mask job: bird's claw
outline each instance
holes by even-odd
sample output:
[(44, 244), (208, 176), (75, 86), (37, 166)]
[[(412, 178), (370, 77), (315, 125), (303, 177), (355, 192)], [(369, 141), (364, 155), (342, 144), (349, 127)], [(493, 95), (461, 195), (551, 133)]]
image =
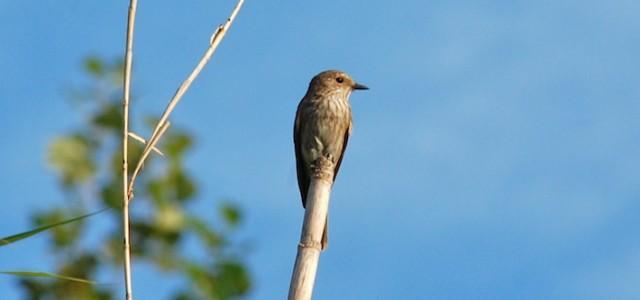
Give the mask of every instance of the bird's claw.
[(334, 156), (331, 154), (327, 154), (327, 159), (332, 162), (335, 162)]

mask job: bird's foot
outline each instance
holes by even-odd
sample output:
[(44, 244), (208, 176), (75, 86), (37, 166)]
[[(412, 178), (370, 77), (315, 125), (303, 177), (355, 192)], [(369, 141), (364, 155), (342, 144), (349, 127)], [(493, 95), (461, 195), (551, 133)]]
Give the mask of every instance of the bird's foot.
[(321, 156), (317, 159), (314, 162), (311, 166), (312, 173), (315, 178), (332, 180), (335, 165), (332, 160), (330, 155), (327, 157)]

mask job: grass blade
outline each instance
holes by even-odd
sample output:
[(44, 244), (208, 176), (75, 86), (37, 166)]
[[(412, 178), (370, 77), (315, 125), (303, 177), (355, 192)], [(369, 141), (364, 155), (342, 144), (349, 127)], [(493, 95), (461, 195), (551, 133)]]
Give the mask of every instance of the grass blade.
[(110, 208), (104, 208), (104, 209), (88, 214), (77, 217), (70, 219), (65, 220), (55, 223), (41, 226), (37, 228), (24, 232), (6, 237), (0, 239), (0, 246), (4, 246), (15, 242), (29, 237), (49, 229), (86, 218), (102, 212)]
[(44, 272), (21, 271), (0, 271), (0, 274), (12, 275), (22, 277), (40, 277), (56, 279), (65, 280), (83, 283), (88, 284), (95, 284), (95, 282), (89, 280), (73, 277), (62, 275)]

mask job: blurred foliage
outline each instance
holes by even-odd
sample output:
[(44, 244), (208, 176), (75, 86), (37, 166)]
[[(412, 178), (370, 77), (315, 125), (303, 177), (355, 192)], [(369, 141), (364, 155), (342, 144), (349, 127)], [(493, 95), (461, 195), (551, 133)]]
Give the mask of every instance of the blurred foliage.
[(49, 164), (54, 167), (59, 174), (65, 187), (70, 187), (75, 183), (82, 182), (89, 179), (95, 173), (95, 165), (91, 156), (93, 150), (88, 140), (81, 135), (71, 136), (59, 137), (54, 140), (49, 150)]
[[(88, 85), (72, 90), (70, 97), (79, 107), (85, 121), (72, 131), (53, 140), (47, 154), (49, 164), (56, 174), (73, 210), (56, 208), (34, 214), (33, 223), (38, 226), (55, 223), (105, 207), (114, 208), (91, 218), (55, 227), (48, 231), (50, 250), (56, 265), (55, 273), (102, 283), (101, 278), (118, 278), (117, 282), (106, 284), (90, 284), (65, 280), (53, 280), (49, 278), (23, 277), (19, 281), (27, 299), (122, 299), (122, 260), (121, 203), (122, 199), (121, 162), (121, 128), (123, 121), (120, 102), (122, 70), (121, 62), (107, 62), (95, 56), (85, 60), (84, 69), (90, 79)], [(251, 287), (249, 273), (242, 259), (246, 254), (235, 238), (235, 228), (242, 224), (241, 211), (231, 203), (220, 203), (217, 210), (212, 206), (211, 211), (191, 212), (185, 208), (194, 200), (199, 188), (184, 166), (185, 156), (193, 144), (193, 137), (186, 132), (172, 127), (159, 144), (166, 156), (160, 158), (155, 154), (145, 164), (144, 169), (136, 184), (135, 197), (131, 205), (131, 227), (134, 280), (136, 268), (146, 264), (186, 284), (164, 297), (168, 299), (237, 299), (247, 295)], [(129, 143), (129, 164), (131, 170), (139, 158), (143, 145), (130, 138)], [(106, 219), (112, 226), (90, 227), (91, 220), (97, 218)], [(134, 290), (134, 296), (145, 298), (145, 290)]]

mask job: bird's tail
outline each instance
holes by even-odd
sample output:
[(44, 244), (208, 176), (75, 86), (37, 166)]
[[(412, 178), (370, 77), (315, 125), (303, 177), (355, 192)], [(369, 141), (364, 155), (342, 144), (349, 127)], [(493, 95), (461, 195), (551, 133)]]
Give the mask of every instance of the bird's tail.
[(328, 214), (326, 219), (323, 232), (321, 242), (321, 250), (325, 251), (328, 246)]

